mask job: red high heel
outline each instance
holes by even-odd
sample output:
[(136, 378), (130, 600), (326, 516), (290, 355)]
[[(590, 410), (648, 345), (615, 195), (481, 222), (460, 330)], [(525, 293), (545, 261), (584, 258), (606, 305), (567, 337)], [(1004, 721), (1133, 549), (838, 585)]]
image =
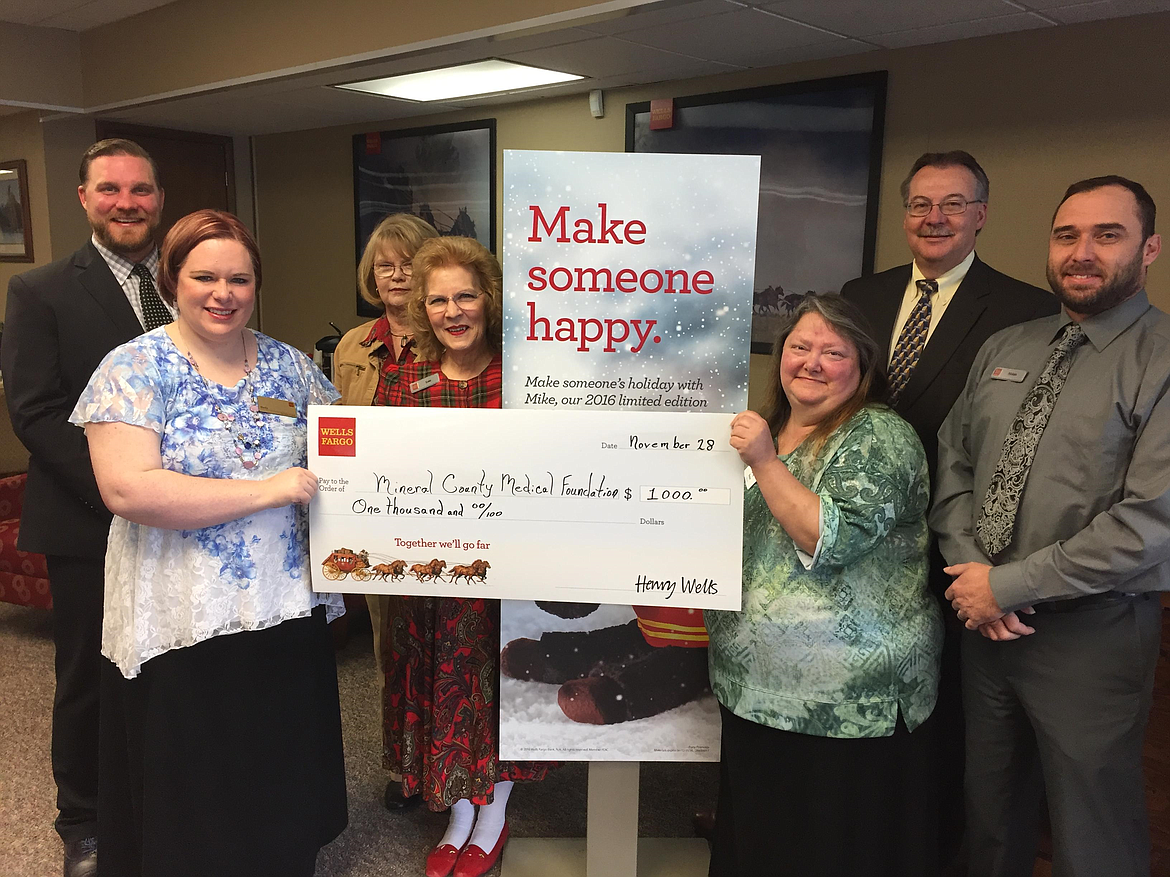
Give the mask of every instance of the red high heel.
[(428, 855), (426, 861), (426, 877), (448, 877), (451, 873), (456, 864), (460, 851), (451, 844), (443, 844), (434, 848)]
[(458, 857), (454, 871), (454, 877), (480, 877), (492, 868), (501, 854), (503, 848), (509, 836), (509, 828), (506, 822), (494, 847), (490, 852), (486, 853), (477, 845), (469, 844)]

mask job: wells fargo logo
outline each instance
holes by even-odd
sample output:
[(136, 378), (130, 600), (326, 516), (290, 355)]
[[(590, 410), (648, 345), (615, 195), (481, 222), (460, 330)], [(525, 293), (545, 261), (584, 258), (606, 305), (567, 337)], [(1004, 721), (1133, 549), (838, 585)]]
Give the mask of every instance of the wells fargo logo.
[(318, 427), (319, 455), (324, 456), (356, 456), (356, 419), (340, 417), (320, 417)]

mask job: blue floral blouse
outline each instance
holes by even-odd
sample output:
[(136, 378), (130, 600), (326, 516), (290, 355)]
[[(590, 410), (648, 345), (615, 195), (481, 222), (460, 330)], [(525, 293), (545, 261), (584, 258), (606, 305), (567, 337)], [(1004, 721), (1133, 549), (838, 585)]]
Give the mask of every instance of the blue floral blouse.
[[(138, 675), (143, 662), (164, 652), (237, 631), (263, 629), (310, 613), (316, 605), (326, 605), (330, 620), (345, 612), (339, 595), (312, 592), (307, 549), (307, 509), (292, 504), (198, 530), (168, 530), (137, 524), (115, 516), (111, 526), (106, 557), (102, 651), (128, 679)], [(70, 419), (75, 424), (119, 422), (148, 428), (159, 434), (163, 468), (197, 477), (260, 480), (306, 462), (307, 404), (332, 404), (340, 395), (311, 361), (297, 350), (257, 332), (258, 360), (249, 379), (229, 388), (203, 378), (175, 345), (163, 327), (144, 334), (108, 353), (81, 395)], [(248, 408), (253, 394), (294, 402), (297, 417), (254, 413)]]

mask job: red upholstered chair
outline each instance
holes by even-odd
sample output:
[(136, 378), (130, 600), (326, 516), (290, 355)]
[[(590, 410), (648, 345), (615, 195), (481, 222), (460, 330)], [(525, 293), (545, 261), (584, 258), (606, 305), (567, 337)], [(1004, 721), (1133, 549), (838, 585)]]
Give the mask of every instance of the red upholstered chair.
[(16, 545), (26, 478), (25, 473), (0, 478), (0, 601), (47, 609), (52, 606), (46, 562), (43, 555), (18, 550)]

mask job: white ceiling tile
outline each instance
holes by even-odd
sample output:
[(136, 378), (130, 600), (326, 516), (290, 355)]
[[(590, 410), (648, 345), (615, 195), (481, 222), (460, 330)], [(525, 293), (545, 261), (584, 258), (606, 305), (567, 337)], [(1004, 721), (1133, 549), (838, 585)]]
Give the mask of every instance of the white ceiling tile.
[(515, 52), (547, 48), (596, 37), (596, 34), (582, 28), (564, 28), (559, 30), (551, 30), (536, 34), (527, 34), (515, 37), (499, 35), (483, 41), (489, 52), (493, 54), (500, 52)]
[(33, 2), (26, 0), (0, 0), (0, 21), (30, 25), (42, 25), (47, 18), (69, 11), (83, 5), (87, 5), (86, 0), (37, 0)]
[(86, 3), (75, 0), (37, 0), (42, 16), (38, 24), (78, 31), (82, 31), (105, 24), (121, 20), (148, 10), (167, 5), (175, 0), (90, 0)]
[(620, 35), (620, 39), (700, 58), (739, 64), (742, 57), (773, 51), (778, 57), (787, 48), (834, 41), (840, 39), (823, 31), (796, 24), (755, 9), (742, 9), (737, 11), (679, 23), (667, 28), (650, 28), (629, 31)]
[(1125, 16), (1135, 14), (1164, 11), (1170, 11), (1170, 0), (1020, 0), (1021, 4), (1046, 13), (1050, 10), (1067, 8), (1071, 10), (1083, 7), (1103, 7), (1109, 10), (1109, 15)]
[(1014, 15), (998, 16), (994, 18), (921, 28), (895, 33), (890, 33), (870, 36), (869, 40), (889, 48), (897, 48), (930, 44), (1050, 26), (1043, 18), (1027, 13), (1019, 13)]
[(1170, 11), (1170, 3), (1165, 0), (1097, 0), (1097, 2), (1080, 3), (1045, 9), (1044, 14), (1064, 24), (1070, 24), (1142, 14)]
[[(691, 69), (695, 68), (694, 59), (684, 58), (678, 55), (611, 37), (598, 37), (593, 39), (569, 44), (551, 49), (542, 49), (525, 52), (500, 54), (505, 59), (596, 78), (631, 73), (657, 73), (685, 66)], [(726, 71), (729, 67), (701, 60), (700, 65), (712, 73)]]
[(874, 46), (868, 43), (849, 39), (835, 39), (829, 42), (741, 56), (738, 63), (754, 68), (761, 68), (861, 53), (875, 50)]
[(742, 8), (743, 3), (731, 3), (724, 0), (696, 0), (696, 2), (688, 2), (669, 5), (658, 3), (628, 9), (626, 15), (607, 19), (596, 23), (583, 23), (579, 27), (594, 33), (611, 35), (649, 27), (670, 27), (680, 22), (719, 14)]
[(898, 32), (968, 20), (989, 18), (1011, 12), (1012, 8), (1000, 0), (964, 0), (960, 2), (939, 2), (935, 0), (898, 0), (892, 3), (869, 0), (776, 0), (760, 5), (769, 10), (805, 23), (825, 28), (845, 36), (866, 37), (876, 34)]

